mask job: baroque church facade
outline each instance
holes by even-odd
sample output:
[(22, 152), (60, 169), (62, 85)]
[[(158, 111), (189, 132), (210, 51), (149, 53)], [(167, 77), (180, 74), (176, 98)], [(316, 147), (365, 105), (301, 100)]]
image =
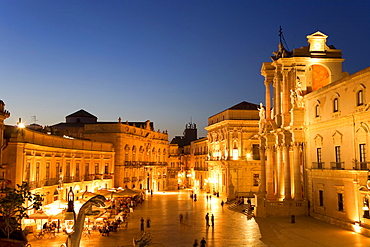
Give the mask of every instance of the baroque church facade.
[(318, 31), (307, 36), (308, 46), (288, 51), (280, 41), (278, 52), (273, 52), (272, 62), (263, 63), (261, 73), (265, 79), (265, 108), (260, 108), (260, 128), (259, 132), (261, 159), (261, 183), (256, 197), (257, 201), (256, 216), (290, 215), (308, 215), (368, 235), (369, 223), (369, 196), (370, 190), (368, 157), (369, 127), (369, 105), (370, 67), (351, 75), (342, 71), (343, 58), (340, 50), (326, 43), (328, 36)]

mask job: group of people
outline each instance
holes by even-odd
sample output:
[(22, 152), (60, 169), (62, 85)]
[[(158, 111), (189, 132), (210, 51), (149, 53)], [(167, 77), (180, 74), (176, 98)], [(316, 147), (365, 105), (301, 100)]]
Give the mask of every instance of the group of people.
[[(145, 227), (145, 223), (144, 223), (145, 221), (143, 217), (142, 216), (140, 220), (141, 224), (140, 222), (140, 227), (141, 231), (144, 231)], [(146, 227), (149, 228), (150, 228), (150, 220), (149, 216), (146, 220)]]
[[(203, 237), (201, 241), (200, 242), (200, 247), (205, 247), (206, 245), (206, 241), (204, 237)], [(193, 247), (198, 247), (198, 241), (196, 238), (193, 245)]]
[(205, 217), (206, 222), (206, 226), (208, 229), (209, 225), (210, 227), (209, 220), (211, 220), (211, 224), (213, 228), (214, 226), (214, 215), (212, 214), (210, 218), (209, 213), (207, 213)]

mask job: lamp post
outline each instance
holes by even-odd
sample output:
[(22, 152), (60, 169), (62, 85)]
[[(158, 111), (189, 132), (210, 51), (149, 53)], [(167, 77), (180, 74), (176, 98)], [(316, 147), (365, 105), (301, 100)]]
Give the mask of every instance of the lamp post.
[(66, 230), (67, 234), (72, 234), (74, 231), (75, 218), (74, 205), (74, 194), (72, 190), (72, 188), (71, 186), (67, 196), (68, 202), (68, 206), (67, 210), (65, 214), (65, 222)]

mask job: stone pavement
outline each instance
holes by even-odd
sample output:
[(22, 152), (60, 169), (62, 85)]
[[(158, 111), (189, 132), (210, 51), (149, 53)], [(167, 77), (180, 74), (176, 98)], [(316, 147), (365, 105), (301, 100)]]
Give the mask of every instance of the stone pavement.
[[(247, 246), (251, 247), (274, 246), (298, 246), (302, 247), (329, 246), (353, 246), (357, 247), (370, 246), (370, 239), (366, 237), (308, 217), (296, 217), (296, 223), (290, 223), (290, 218), (260, 218), (248, 220), (245, 215), (228, 209), (226, 205), (222, 208), (220, 204), (223, 197), (218, 198), (213, 196), (208, 201), (203, 193), (198, 193), (196, 202), (190, 199), (190, 192), (185, 190), (179, 192), (155, 192), (152, 198), (149, 194), (143, 204), (138, 206), (133, 214), (128, 219), (129, 223), (127, 229), (121, 229), (109, 236), (100, 236), (98, 232), (93, 232), (91, 237), (82, 237), (81, 247), (112, 247), (133, 246), (132, 239), (137, 236), (141, 236), (140, 225), (140, 217), (151, 218), (151, 227), (144, 230), (152, 235), (152, 246), (173, 247), (191, 246), (196, 238), (199, 242), (203, 236), (207, 242), (207, 247), (232, 247)], [(29, 242), (32, 247), (58, 247), (65, 242), (66, 235), (61, 234), (55, 238), (39, 240), (30, 239)], [(215, 215), (215, 226), (206, 228), (204, 216), (207, 212)], [(179, 213), (183, 213), (183, 221), (180, 225), (179, 218)]]

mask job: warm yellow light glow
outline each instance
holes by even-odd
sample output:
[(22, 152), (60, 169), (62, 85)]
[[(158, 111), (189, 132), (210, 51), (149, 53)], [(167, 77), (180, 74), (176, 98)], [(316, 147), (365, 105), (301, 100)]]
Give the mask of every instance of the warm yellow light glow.
[(25, 125), (22, 123), (18, 123), (17, 126), (19, 128), (25, 128)]
[(238, 149), (234, 148), (233, 151), (233, 160), (238, 160)]
[(354, 230), (356, 233), (360, 233), (361, 231), (361, 229), (360, 222), (355, 222), (355, 225), (353, 226)]

